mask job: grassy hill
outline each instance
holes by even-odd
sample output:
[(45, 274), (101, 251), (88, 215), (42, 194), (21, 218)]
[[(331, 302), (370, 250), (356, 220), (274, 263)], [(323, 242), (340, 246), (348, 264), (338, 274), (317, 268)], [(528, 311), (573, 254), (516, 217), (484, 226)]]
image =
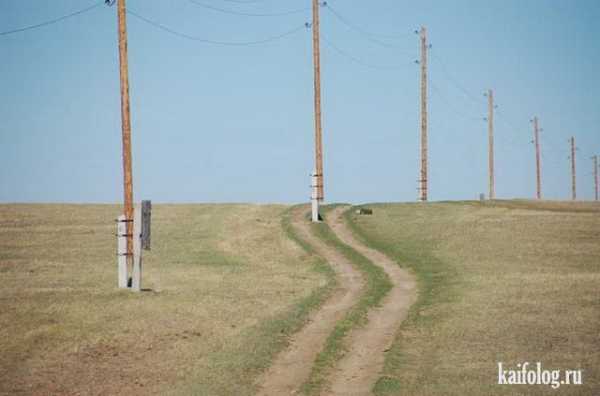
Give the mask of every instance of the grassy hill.
[[(0, 386), (0, 394), (173, 394), (250, 395), (256, 391), (256, 379), (305, 321), (308, 313), (328, 296), (334, 284), (331, 269), (294, 235), (287, 207), (272, 205), (155, 205), (153, 212), (152, 251), (144, 253), (144, 292), (137, 294), (116, 289), (115, 222), (119, 207), (107, 205), (0, 205)], [(499, 201), (493, 203), (457, 202), (421, 204), (375, 204), (373, 216), (346, 215), (357, 235), (371, 246), (381, 250), (415, 272), (419, 281), (419, 297), (399, 331), (392, 347), (386, 354), (385, 370), (375, 389), (378, 395), (580, 394), (595, 394), (600, 386), (600, 205), (591, 203)], [(498, 361), (512, 368), (523, 362), (542, 362), (544, 369), (583, 369), (583, 386), (566, 385), (555, 391), (548, 386), (498, 386)], [(322, 227), (313, 227), (316, 236), (329, 242), (336, 238)]]
[(595, 394), (600, 388), (600, 208), (598, 204), (515, 201), (494, 203), (463, 202), (422, 204), (386, 204), (370, 205), (374, 210), (374, 216), (349, 215), (356, 233), (371, 245), (386, 252), (404, 266), (411, 268), (419, 277), (419, 299), (398, 334), (393, 349), (387, 353), (384, 377), (375, 386), (378, 395), (421, 395), (550, 394), (553, 390), (548, 386), (498, 386), (498, 361), (515, 369), (518, 362), (542, 362), (544, 369), (583, 369), (583, 386), (562, 386), (556, 394)]
[(322, 300), (327, 291), (328, 279), (319, 261), (289, 240), (282, 224), (286, 209), (282, 206), (230, 205), (155, 205), (153, 212), (152, 251), (144, 253), (143, 293), (136, 294), (116, 289), (116, 248), (114, 219), (120, 210), (115, 206), (101, 205), (0, 205), (0, 301), (0, 394), (55, 394), (59, 393), (108, 394), (189, 393), (219, 395), (252, 394), (255, 377), (269, 364), (274, 353), (286, 346), (286, 336), (302, 325), (308, 311)]

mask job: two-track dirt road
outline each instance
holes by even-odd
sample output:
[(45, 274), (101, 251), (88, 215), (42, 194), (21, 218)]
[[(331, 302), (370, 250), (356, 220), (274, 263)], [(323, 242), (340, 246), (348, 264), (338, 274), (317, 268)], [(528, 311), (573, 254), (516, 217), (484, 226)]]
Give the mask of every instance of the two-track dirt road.
[[(343, 219), (343, 213), (349, 207), (337, 207), (327, 215), (327, 223), (342, 242), (350, 246), (384, 270), (391, 280), (393, 287), (383, 300), (380, 306), (369, 311), (367, 324), (350, 332), (344, 341), (347, 351), (331, 372), (329, 376), (327, 389), (322, 392), (328, 395), (369, 395), (382, 370), (386, 351), (391, 345), (398, 328), (416, 297), (416, 283), (414, 277), (382, 253), (367, 246), (355, 238)], [(344, 255), (314, 236), (310, 230), (310, 225), (304, 216), (305, 209), (295, 211), (293, 225), (301, 237), (312, 246), (316, 253), (323, 257), (335, 270), (340, 285), (333, 295), (312, 315), (308, 324), (294, 336), (289, 347), (278, 356), (271, 367), (265, 374), (260, 384), (260, 395), (285, 395), (296, 394), (303, 383), (307, 380), (316, 357), (323, 347), (327, 338), (336, 324), (352, 306), (359, 301), (364, 284), (361, 274)]]
[(271, 396), (296, 394), (299, 388), (308, 378), (314, 361), (324, 345), (327, 338), (334, 328), (337, 321), (341, 320), (351, 307), (359, 300), (363, 284), (362, 274), (339, 252), (331, 248), (311, 233), (310, 224), (304, 216), (306, 212), (306, 208), (300, 208), (293, 213), (293, 225), (299, 236), (313, 247), (316, 253), (325, 259), (334, 270), (338, 281), (338, 287), (330, 298), (324, 303), (320, 309), (311, 315), (308, 322), (292, 339), (289, 347), (276, 358), (273, 364), (263, 377), (259, 394)]

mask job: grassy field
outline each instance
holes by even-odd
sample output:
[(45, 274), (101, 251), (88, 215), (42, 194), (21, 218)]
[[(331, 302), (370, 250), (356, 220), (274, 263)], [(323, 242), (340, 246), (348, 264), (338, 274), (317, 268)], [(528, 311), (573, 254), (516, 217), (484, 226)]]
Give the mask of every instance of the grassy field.
[[(600, 205), (544, 202), (511, 201), (483, 204), (472, 202), (417, 204), (386, 204), (370, 205), (374, 210), (374, 216), (349, 215), (356, 233), (371, 245), (384, 251), (417, 274), (419, 281), (419, 298), (399, 332), (393, 348), (387, 355), (384, 375), (376, 385), (377, 395), (429, 395), (550, 394), (600, 394), (600, 382)], [(545, 385), (525, 386), (498, 386), (498, 361), (512, 368), (525, 361), (532, 363), (541, 362), (545, 369), (583, 369), (583, 386), (562, 386), (556, 391)]]
[(105, 205), (0, 205), (0, 303), (0, 394), (176, 394), (245, 395), (253, 393), (255, 380), (274, 355), (286, 345), (287, 335), (301, 327), (308, 312), (322, 301), (330, 288), (331, 274), (322, 262), (288, 239), (289, 227), (282, 223), (286, 209), (281, 206), (225, 205), (156, 205), (153, 211), (152, 252), (144, 252), (144, 286), (150, 290), (139, 294), (116, 290), (115, 223), (118, 207)]

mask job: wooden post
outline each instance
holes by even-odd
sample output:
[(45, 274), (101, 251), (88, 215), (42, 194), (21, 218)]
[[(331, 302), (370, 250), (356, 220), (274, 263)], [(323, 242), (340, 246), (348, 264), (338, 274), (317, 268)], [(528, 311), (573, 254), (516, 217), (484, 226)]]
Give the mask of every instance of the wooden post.
[(143, 250), (151, 250), (151, 207), (152, 209), (151, 201), (147, 200), (142, 200), (142, 219), (141, 224), (142, 222), (141, 235), (142, 240), (141, 242), (141, 246)]
[(127, 35), (126, 24), (126, 7), (125, 0), (118, 0), (118, 37), (119, 51), (120, 73), (121, 112), (122, 130), (122, 155), (124, 182), (124, 210), (127, 221), (127, 249), (129, 266), (131, 263), (133, 249), (133, 232), (132, 228), (133, 210), (132, 164), (131, 153), (131, 132), (128, 69)]
[(426, 28), (422, 27), (420, 31), (421, 51), (421, 58), (420, 62), (421, 70), (421, 159), (420, 182), (420, 199), (423, 203), (428, 200), (428, 124), (427, 101), (427, 35)]
[(128, 288), (127, 259), (127, 223), (125, 215), (120, 215), (117, 220), (117, 252), (118, 274), (118, 288)]
[(539, 135), (539, 131), (538, 118), (534, 116), (533, 124), (534, 122), (534, 140), (536, 156), (536, 196), (537, 200), (542, 198), (541, 184), (541, 159), (540, 150)]
[(133, 260), (132, 283), (132, 290), (137, 292), (141, 291), (141, 286), (142, 284), (141, 280), (142, 276), (142, 261), (141, 238), (141, 223), (142, 219), (141, 212), (141, 205), (136, 203), (134, 210), (133, 235)]
[(323, 165), (322, 138), (322, 126), (321, 103), (321, 88), (320, 65), (320, 31), (319, 10), (320, 4), (319, 0), (313, 0), (312, 6), (313, 18), (313, 52), (314, 74), (314, 102), (315, 124), (315, 164), (318, 183), (318, 197), (319, 201), (324, 200), (324, 188)]
[(577, 199), (576, 188), (576, 155), (575, 138), (571, 137), (570, 141), (571, 149), (571, 163), (572, 185), (572, 200), (576, 200)]
[(495, 197), (495, 185), (494, 162), (494, 101), (493, 90), (490, 89), (488, 92), (488, 113), (488, 155), (489, 177), (489, 199), (494, 201)]
[(595, 155), (591, 158), (593, 158), (593, 162), (594, 170), (593, 174), (594, 176), (595, 199), (595, 201), (598, 201), (599, 197), (599, 185), (598, 164), (598, 155)]

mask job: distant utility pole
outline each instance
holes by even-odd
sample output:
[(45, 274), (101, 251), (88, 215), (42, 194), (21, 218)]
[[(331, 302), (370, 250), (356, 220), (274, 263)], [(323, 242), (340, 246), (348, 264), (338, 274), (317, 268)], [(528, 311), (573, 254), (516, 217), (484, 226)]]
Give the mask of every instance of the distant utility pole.
[(428, 125), (427, 102), (427, 52), (428, 48), (427, 41), (427, 33), (425, 27), (421, 27), (420, 33), (421, 49), (421, 58), (420, 62), (421, 68), (421, 155), (420, 186), (420, 201), (425, 202), (428, 200)]
[(315, 163), (317, 187), (317, 200), (322, 202), (324, 198), (323, 165), (322, 140), (321, 94), (320, 67), (320, 42), (319, 19), (319, 10), (320, 4), (319, 0), (313, 0), (312, 6), (313, 18), (312, 26), (313, 28), (313, 52), (314, 74), (314, 102), (315, 124)]
[(132, 263), (133, 245), (133, 198), (132, 175), (131, 139), (130, 105), (129, 92), (128, 69), (127, 38), (126, 23), (126, 7), (125, 0), (118, 0), (118, 30), (119, 50), (120, 72), (121, 111), (122, 123), (122, 150), (124, 178), (124, 209), (127, 225), (127, 257), (130, 264)]
[(494, 101), (493, 90), (490, 89), (487, 94), (488, 98), (488, 151), (489, 173), (489, 199), (491, 200), (495, 199), (495, 186), (494, 163)]
[(598, 164), (598, 155), (595, 155), (592, 157), (593, 161), (594, 170), (593, 175), (594, 175), (595, 201), (598, 201), (599, 197), (599, 185)]
[(576, 160), (575, 153), (576, 149), (575, 144), (575, 138), (571, 137), (570, 141), (571, 149), (571, 164), (572, 186), (572, 200), (576, 200), (577, 199), (576, 190)]
[(534, 140), (536, 155), (536, 199), (542, 199), (541, 184), (541, 169), (540, 154), (539, 133), (539, 129), (538, 120), (537, 116), (533, 118), (534, 130)]

